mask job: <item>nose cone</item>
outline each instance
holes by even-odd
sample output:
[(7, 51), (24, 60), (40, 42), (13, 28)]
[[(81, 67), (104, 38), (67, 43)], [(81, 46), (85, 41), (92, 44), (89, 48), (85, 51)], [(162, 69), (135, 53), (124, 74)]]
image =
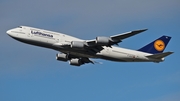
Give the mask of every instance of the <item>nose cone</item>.
[(11, 30), (7, 30), (6, 33), (11, 37), (16, 37), (16, 34), (14, 33), (14, 29), (9, 29)]
[(9, 30), (5, 32), (7, 33), (7, 34), (11, 36), (11, 30)]

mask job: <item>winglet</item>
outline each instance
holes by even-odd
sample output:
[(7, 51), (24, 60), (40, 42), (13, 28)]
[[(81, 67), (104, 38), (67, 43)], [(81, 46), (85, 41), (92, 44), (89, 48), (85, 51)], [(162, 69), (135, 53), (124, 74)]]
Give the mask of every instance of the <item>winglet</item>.
[(140, 33), (145, 31), (149, 29), (143, 29), (134, 31), (135, 32)]

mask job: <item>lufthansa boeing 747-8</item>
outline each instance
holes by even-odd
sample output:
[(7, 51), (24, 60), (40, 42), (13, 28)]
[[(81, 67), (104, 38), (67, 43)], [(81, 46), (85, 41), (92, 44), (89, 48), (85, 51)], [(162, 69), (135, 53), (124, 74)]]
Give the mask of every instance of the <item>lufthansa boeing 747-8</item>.
[(39, 46), (56, 50), (60, 52), (56, 54), (56, 59), (60, 61), (69, 61), (70, 65), (79, 66), (80, 66), (86, 63), (93, 63), (91, 64), (97, 63), (89, 59), (92, 58), (98, 58), (119, 62), (154, 62), (158, 63), (164, 61), (164, 58), (169, 55), (173, 53), (174, 52), (163, 52), (171, 38), (170, 36), (163, 36), (159, 38), (147, 45), (137, 50), (126, 49), (124, 48), (114, 46), (112, 45), (116, 45), (123, 40), (134, 35), (138, 34), (147, 30), (148, 29), (137, 30), (124, 33), (107, 37), (103, 36), (99, 36), (94, 39), (90, 40), (84, 40), (77, 38), (61, 33), (31, 27), (23, 26), (19, 26), (19, 27), (8, 30), (7, 33), (9, 36), (21, 42), (22, 42), (33, 45)]

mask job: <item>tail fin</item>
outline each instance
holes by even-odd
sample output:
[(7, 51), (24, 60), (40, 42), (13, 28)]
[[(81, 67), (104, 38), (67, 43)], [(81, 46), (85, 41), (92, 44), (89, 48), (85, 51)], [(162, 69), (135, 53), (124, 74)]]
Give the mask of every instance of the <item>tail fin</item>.
[(162, 53), (166, 47), (171, 38), (172, 37), (167, 36), (163, 36), (159, 38), (147, 45), (138, 50), (139, 51), (140, 51), (153, 54)]

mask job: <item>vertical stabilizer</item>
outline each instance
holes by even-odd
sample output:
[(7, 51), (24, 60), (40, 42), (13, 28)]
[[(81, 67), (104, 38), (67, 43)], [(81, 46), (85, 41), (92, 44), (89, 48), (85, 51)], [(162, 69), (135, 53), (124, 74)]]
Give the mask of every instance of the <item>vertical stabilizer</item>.
[(163, 36), (159, 38), (147, 45), (138, 50), (139, 51), (140, 51), (153, 54), (162, 53), (166, 47), (171, 38), (170, 36)]

